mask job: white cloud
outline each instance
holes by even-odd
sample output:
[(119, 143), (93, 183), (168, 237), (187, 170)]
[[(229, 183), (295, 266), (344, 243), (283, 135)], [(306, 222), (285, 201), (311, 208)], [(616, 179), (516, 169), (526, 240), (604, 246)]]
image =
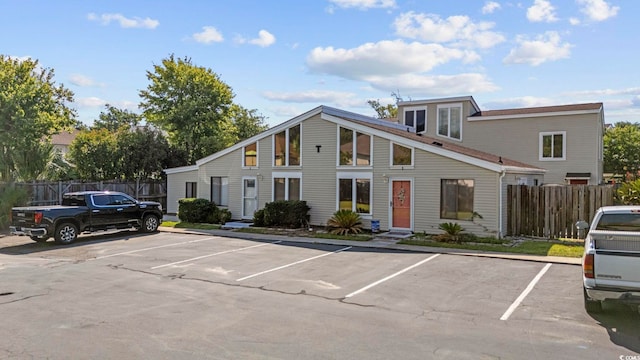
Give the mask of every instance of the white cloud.
[(581, 22), (578, 18), (572, 17), (569, 20), (569, 22), (570, 24), (576, 26), (574, 25), (579, 25)]
[(140, 17), (128, 18), (120, 14), (105, 14), (97, 15), (93, 13), (89, 13), (87, 16), (88, 19), (92, 21), (100, 21), (103, 25), (107, 25), (114, 21), (118, 22), (122, 28), (140, 28), (155, 29), (159, 25), (159, 21), (154, 19), (148, 18), (138, 18)]
[(75, 103), (80, 107), (85, 108), (90, 108), (101, 107), (109, 103), (105, 100), (97, 97), (88, 97), (86, 98), (82, 98), (76, 99)]
[(224, 41), (224, 37), (215, 27), (209, 26), (203, 26), (203, 31), (198, 33), (194, 33), (192, 36), (194, 40), (200, 43), (209, 44), (213, 42), (220, 42)]
[(262, 94), (266, 99), (280, 101), (298, 103), (306, 103), (310, 102), (314, 103), (321, 102), (335, 102), (354, 97), (354, 93), (339, 91), (317, 90), (308, 90), (310, 91), (288, 92), (277, 92), (267, 91)]
[(257, 45), (261, 47), (267, 47), (275, 43), (276, 39), (274, 35), (265, 30), (260, 30), (257, 38), (249, 40), (249, 43), (252, 44)]
[(557, 101), (549, 98), (536, 97), (532, 96), (524, 96), (522, 97), (517, 97), (497, 100), (484, 103), (480, 106), (484, 110), (509, 109), (518, 108), (522, 108), (535, 107), (557, 105)]
[(395, 0), (330, 0), (330, 2), (341, 8), (357, 8), (362, 10), (366, 10), (372, 8), (392, 8), (396, 6)]
[(71, 84), (82, 87), (83, 87), (104, 86), (101, 84), (96, 82), (92, 79), (89, 77), (79, 74), (72, 74), (69, 80)]
[(587, 18), (593, 21), (603, 21), (612, 17), (616, 16), (620, 8), (621, 7), (610, 5), (607, 1), (603, 0), (576, 0), (578, 4), (582, 5), (581, 12), (587, 16)]
[(483, 14), (490, 14), (497, 10), (501, 8), (501, 5), (498, 3), (494, 1), (487, 1), (481, 10)]
[(640, 95), (640, 87), (632, 87), (634, 88), (614, 89), (587, 90), (583, 91), (567, 92), (566, 95), (575, 96), (607, 96), (630, 95)]
[(451, 16), (446, 19), (442, 19), (438, 15), (407, 12), (397, 17), (394, 22), (396, 34), (403, 37), (425, 41), (441, 43), (450, 43), (454, 46), (489, 48), (506, 40), (499, 32), (489, 31), (496, 25), (491, 22), (483, 22), (475, 23), (467, 16)]
[(511, 50), (508, 56), (503, 59), (503, 62), (507, 64), (529, 64), (533, 66), (537, 66), (545, 62), (563, 59), (570, 57), (570, 48), (573, 46), (566, 42), (562, 44), (559, 34), (553, 31), (550, 31), (538, 36), (533, 41), (524, 36), (519, 36), (515, 39), (519, 46)]
[(366, 80), (378, 89), (389, 92), (396, 92), (399, 90), (404, 94), (410, 94), (413, 96), (446, 96), (463, 94), (468, 93), (481, 93), (495, 91), (499, 89), (496, 85), (489, 80), (484, 74), (472, 73), (463, 73), (452, 75), (430, 75), (406, 74), (399, 76), (388, 77), (378, 76), (370, 76)]
[(549, 1), (545, 0), (535, 0), (534, 5), (533, 5), (527, 9), (527, 19), (532, 22), (552, 22), (558, 20), (555, 14), (555, 8)]
[(391, 76), (410, 73), (418, 73), (430, 71), (435, 67), (456, 60), (467, 62), (473, 62), (479, 59), (478, 54), (472, 51), (464, 51), (457, 49), (448, 48), (438, 44), (425, 44), (417, 42), (407, 43), (401, 40), (383, 41), (375, 43), (367, 43), (353, 49), (345, 49), (329, 47), (323, 48), (319, 47), (312, 50), (308, 56), (306, 62), (311, 72), (330, 74), (353, 80), (362, 80), (370, 76)]

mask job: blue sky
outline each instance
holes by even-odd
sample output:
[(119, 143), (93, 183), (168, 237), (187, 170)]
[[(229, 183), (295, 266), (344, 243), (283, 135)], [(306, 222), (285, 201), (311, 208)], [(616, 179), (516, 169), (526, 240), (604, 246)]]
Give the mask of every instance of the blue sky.
[(622, 121), (640, 122), (639, 26), (640, 2), (633, 0), (536, 0), (514, 1), (364, 0), (287, 0), (98, 1), (0, 0), (0, 53), (13, 57), (38, 59), (41, 66), (55, 70), (55, 81), (73, 90), (79, 119), (90, 125), (107, 104), (138, 112), (139, 91), (149, 86), (145, 73), (170, 55), (190, 58), (195, 65), (209, 68), (234, 90), (236, 103), (263, 114), (271, 127), (320, 105), (327, 105), (368, 115), (375, 115), (366, 100), (380, 100), (382, 104), (394, 103), (393, 92), (405, 100), (413, 100), (472, 95), (482, 110), (589, 102), (604, 102), (606, 123)]

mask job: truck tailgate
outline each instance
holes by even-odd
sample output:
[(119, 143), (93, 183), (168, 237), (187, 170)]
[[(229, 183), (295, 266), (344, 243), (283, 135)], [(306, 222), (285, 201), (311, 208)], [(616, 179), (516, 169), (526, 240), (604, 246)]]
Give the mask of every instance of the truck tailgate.
[(621, 232), (614, 234), (599, 234), (595, 232), (591, 234), (595, 242), (596, 254), (594, 258), (594, 266), (596, 286), (610, 286), (627, 288), (632, 289), (640, 289), (640, 233), (636, 232)]

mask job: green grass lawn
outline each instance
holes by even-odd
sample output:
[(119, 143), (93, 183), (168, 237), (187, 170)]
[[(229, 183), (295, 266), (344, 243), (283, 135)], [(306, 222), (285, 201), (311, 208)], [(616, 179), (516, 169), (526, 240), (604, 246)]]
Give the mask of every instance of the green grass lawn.
[(222, 225), (216, 224), (194, 223), (181, 222), (169, 221), (163, 221), (160, 226), (179, 228), (184, 228), (204, 230), (213, 230), (220, 229)]

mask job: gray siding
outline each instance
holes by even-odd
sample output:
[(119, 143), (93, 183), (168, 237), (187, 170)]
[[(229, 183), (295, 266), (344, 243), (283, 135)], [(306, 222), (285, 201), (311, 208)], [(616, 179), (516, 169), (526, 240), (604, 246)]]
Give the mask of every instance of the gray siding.
[[(185, 193), (186, 183), (197, 181), (197, 177), (198, 171), (194, 170), (194, 171), (181, 172), (167, 175), (167, 214), (177, 214), (178, 210), (178, 200), (185, 197)], [(197, 185), (197, 190), (200, 191), (200, 184)]]

